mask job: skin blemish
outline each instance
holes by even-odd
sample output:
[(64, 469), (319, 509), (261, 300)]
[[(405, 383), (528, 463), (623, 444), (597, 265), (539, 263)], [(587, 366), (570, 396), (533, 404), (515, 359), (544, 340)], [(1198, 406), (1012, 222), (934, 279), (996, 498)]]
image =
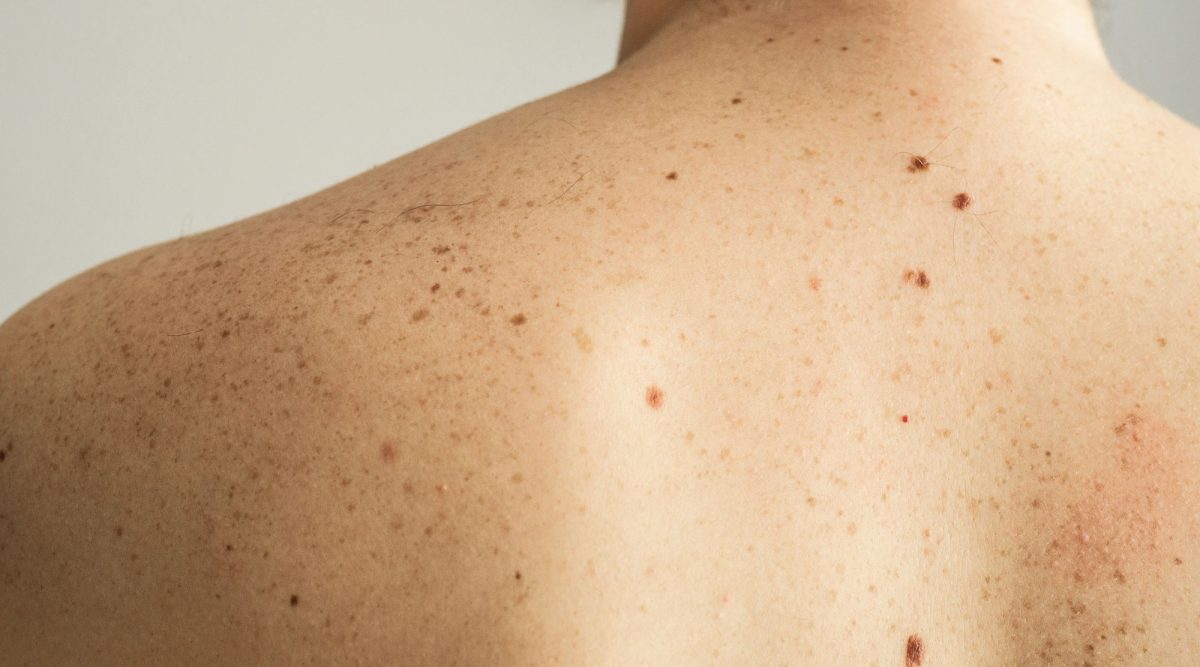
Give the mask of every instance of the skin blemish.
[(971, 197), (968, 193), (962, 192), (955, 195), (951, 202), (954, 207), (959, 210), (967, 210), (973, 202)]
[[(906, 168), (909, 173), (918, 173), (928, 171), (932, 165), (945, 166), (951, 168), (956, 168), (949, 165), (939, 164), (931, 161), (927, 156), (934, 154), (959, 128), (955, 127), (931, 149), (922, 155), (904, 152), (899, 153), (896, 155), (906, 155), (910, 158)], [(918, 91), (910, 89), (909, 93), (912, 97), (918, 95)]]
[(411, 318), (413, 322), (418, 322), (426, 318), (429, 314), (428, 309), (419, 309), (413, 313), (412, 318)]
[(740, 104), (744, 101), (740, 97), (736, 97), (731, 100), (731, 104), (735, 105)]
[(380, 453), (381, 457), (385, 463), (390, 463), (394, 462), (396, 455), (396, 450), (394, 445), (389, 442), (384, 442), (380, 448)]
[(430, 289), (431, 293), (435, 293), (439, 291), (440, 287), (441, 287), (439, 283), (434, 283), (436, 284), (432, 285)]
[(997, 57), (992, 57), (991, 59), (993, 63), (997, 64), (998, 65), (1003, 64), (1003, 60), (1001, 58)]
[(510, 321), (513, 325), (518, 326), (525, 324), (527, 322), (527, 318), (522, 312), (510, 318)]
[(1193, 541), (1195, 521), (1182, 471), (1189, 468), (1189, 439), (1175, 425), (1139, 407), (1117, 420), (1106, 437), (1094, 444), (1104, 455), (1101, 465), (1072, 489), (1059, 505), (1054, 532), (1042, 548), (1049, 569), (1066, 581), (1095, 586), (1111, 583), (1124, 584), (1128, 578), (1145, 575), (1150, 564), (1165, 561), (1163, 551), (1175, 544)]
[(646, 402), (651, 408), (656, 410), (662, 407), (664, 400), (664, 394), (661, 388), (656, 385), (652, 385), (647, 388), (645, 395)]
[(913, 634), (907, 638), (905, 653), (905, 667), (918, 667), (922, 664), (924, 653), (924, 645), (923, 641), (919, 635)]
[(808, 281), (811, 291), (820, 291), (822, 284), (822, 279), (818, 276), (811, 276)]
[(909, 269), (904, 272), (903, 277), (904, 282), (913, 284), (922, 289), (928, 289), (931, 283), (929, 278), (925, 271), (921, 270), (915, 270)]
[(441, 255), (450, 252), (451, 249), (450, 246), (444, 245), (437, 245), (432, 250), (434, 254)]
[(577, 346), (579, 350), (585, 353), (590, 353), (594, 347), (591, 339), (583, 329), (582, 327), (577, 327), (573, 334), (576, 341)]
[(668, 180), (672, 180), (673, 181), (678, 180), (678, 173), (674, 171), (672, 171), (666, 175), (666, 179)]
[(902, 423), (908, 423), (909, 421), (909, 416), (907, 415), (902, 415), (901, 418)]
[(299, 600), (298, 595), (292, 594), (289, 601), (290, 606), (294, 607), (298, 606)]
[(515, 574), (515, 579), (519, 581), (520, 580), (522, 579), (522, 575), (520, 571), (516, 571)]

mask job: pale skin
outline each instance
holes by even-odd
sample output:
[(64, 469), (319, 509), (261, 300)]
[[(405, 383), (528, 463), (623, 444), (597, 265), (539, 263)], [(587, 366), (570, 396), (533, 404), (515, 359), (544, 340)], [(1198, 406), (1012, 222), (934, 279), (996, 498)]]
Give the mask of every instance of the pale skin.
[(661, 1), (632, 1), (619, 66), (609, 75), (502, 115), (280, 209), (112, 260), (57, 287), (0, 326), (0, 621), (13, 664), (800, 665), (1187, 665), (1200, 653), (1200, 523), (1197, 518), (1200, 282), (1200, 132), (1128, 88), (1107, 65), (1086, 4), (1072, 0)]

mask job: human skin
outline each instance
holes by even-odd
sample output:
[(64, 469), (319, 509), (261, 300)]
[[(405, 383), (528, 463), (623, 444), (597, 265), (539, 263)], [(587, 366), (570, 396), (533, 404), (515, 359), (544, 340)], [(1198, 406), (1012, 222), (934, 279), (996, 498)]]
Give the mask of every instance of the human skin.
[(1197, 490), (1200, 132), (1121, 83), (1106, 62), (1085, 4), (1069, 0), (884, 2), (634, 3), (620, 65), (606, 76), (508, 112), (282, 208), (114, 259), (53, 289), (0, 326), (0, 623), (12, 664), (393, 664), (1188, 665), (1200, 651)]

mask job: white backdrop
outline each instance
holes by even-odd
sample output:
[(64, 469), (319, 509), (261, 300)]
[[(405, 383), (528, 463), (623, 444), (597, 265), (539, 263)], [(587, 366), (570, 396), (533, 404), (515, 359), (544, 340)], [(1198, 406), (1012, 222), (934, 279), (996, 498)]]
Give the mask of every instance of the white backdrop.
[[(65, 0), (0, 0), (0, 322), (53, 285), (105, 260), (143, 246), (218, 226), (305, 196), (492, 115), (602, 74), (614, 65), (624, 0), (185, 0), (69, 2)], [(1103, 33), (1113, 64), (1132, 84), (1195, 123), (1200, 118), (1200, 0), (1100, 0)]]

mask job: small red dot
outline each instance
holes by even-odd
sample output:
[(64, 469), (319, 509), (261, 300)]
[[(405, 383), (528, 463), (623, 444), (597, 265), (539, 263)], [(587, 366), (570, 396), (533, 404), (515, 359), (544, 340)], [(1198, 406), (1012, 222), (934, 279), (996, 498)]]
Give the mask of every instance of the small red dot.
[(904, 415), (901, 417), (901, 421), (904, 423), (908, 423), (909, 419), (908, 415)]

